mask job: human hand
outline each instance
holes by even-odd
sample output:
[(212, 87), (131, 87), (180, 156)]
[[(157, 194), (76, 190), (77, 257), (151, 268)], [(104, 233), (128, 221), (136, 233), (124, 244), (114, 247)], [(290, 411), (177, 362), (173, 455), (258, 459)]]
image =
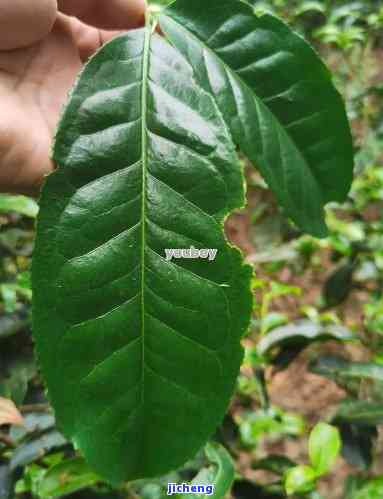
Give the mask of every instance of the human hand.
[(0, 102), (1, 107), (0, 130), (0, 191), (33, 194), (38, 193), (45, 175), (51, 172), (54, 166), (50, 159), (52, 139), (67, 94), (84, 62), (106, 41), (116, 35), (116, 31), (139, 27), (143, 24), (146, 0), (1, 0), (0, 11)]

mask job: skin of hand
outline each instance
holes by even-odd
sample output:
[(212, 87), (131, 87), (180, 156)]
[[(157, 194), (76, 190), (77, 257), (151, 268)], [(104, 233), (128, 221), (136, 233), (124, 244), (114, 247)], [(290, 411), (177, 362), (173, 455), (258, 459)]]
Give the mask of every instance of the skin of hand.
[(53, 135), (69, 90), (85, 61), (104, 43), (123, 30), (133, 29), (144, 25), (145, 0), (0, 0), (0, 104), (1, 108), (0, 129), (0, 191), (4, 192), (37, 195), (44, 179), (54, 168), (50, 158)]

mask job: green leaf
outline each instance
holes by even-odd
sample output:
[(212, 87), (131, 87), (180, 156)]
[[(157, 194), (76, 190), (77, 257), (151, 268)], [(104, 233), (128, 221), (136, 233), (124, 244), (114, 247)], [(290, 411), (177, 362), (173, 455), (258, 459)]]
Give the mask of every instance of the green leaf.
[(342, 357), (333, 355), (328, 355), (320, 357), (310, 365), (310, 370), (315, 373), (321, 375), (338, 382), (347, 384), (348, 381), (367, 379), (377, 381), (383, 381), (383, 365), (371, 362), (352, 362)]
[(321, 422), (316, 425), (312, 431), (309, 438), (309, 455), (311, 464), (318, 476), (320, 476), (328, 472), (334, 464), (339, 454), (342, 444), (339, 431), (336, 427)]
[(39, 483), (45, 474), (47, 470), (43, 467), (34, 463), (33, 464), (26, 466), (24, 470), (23, 477), (17, 482), (15, 487), (15, 491), (17, 495), (22, 495), (26, 494), (33, 497), (37, 497)]
[(211, 463), (216, 464), (216, 470), (215, 475), (211, 483), (215, 483), (214, 496), (213, 494), (214, 499), (222, 499), (229, 491), (234, 479), (234, 465), (230, 455), (222, 445), (214, 443), (209, 443), (206, 447), (206, 454)]
[(14, 284), (0, 284), (0, 293), (1, 301), (3, 302), (4, 310), (6, 313), (10, 314), (14, 313), (17, 307), (17, 292), (16, 288)]
[(20, 196), (4, 194), (0, 194), (0, 212), (6, 212), (13, 211), (22, 215), (33, 218), (37, 216), (39, 209), (38, 204), (31, 198), (24, 196)]
[(315, 471), (309, 466), (305, 465), (300, 465), (290, 469), (286, 472), (285, 481), (285, 487), (287, 495), (291, 495), (297, 493), (303, 493), (310, 492), (314, 487), (317, 476)]
[(349, 475), (346, 480), (344, 485), (343, 496), (344, 499), (354, 499), (354, 496), (363, 481), (359, 476), (357, 476)]
[(330, 73), (310, 46), (297, 34), (293, 32), (280, 20), (270, 15), (256, 16), (252, 8), (240, 0), (176, 0), (159, 17), (160, 29), (187, 58), (205, 89), (213, 94), (239, 148), (257, 167), (290, 217), (304, 230), (316, 236), (325, 236), (327, 232), (322, 207), (329, 201), (344, 201), (350, 188), (353, 168), (353, 153), (351, 135), (343, 103), (332, 82)]
[[(211, 442), (206, 445), (205, 452), (208, 459), (214, 466), (202, 469), (193, 480), (190, 485), (213, 485), (214, 487), (213, 493), (208, 495), (214, 499), (223, 499), (229, 491), (234, 479), (234, 465), (230, 455), (222, 445)], [(206, 497), (201, 494), (181, 494), (176, 496), (181, 499), (196, 499)]]
[(348, 463), (363, 470), (367, 471), (373, 462), (373, 454), (374, 442), (378, 435), (376, 426), (344, 423), (339, 423), (337, 424), (334, 422), (339, 429), (341, 435), (342, 445), (342, 455)]
[[(250, 284), (253, 269), (244, 265), (240, 252), (226, 242), (222, 224), (230, 211), (244, 204), (244, 181), (235, 146), (212, 96), (195, 82), (191, 67), (174, 48), (148, 26), (117, 38), (103, 47), (84, 69), (74, 89), (58, 129), (53, 158), (60, 168), (49, 177), (43, 190), (33, 265), (34, 331), (40, 363), (60, 428), (81, 450), (95, 471), (112, 482), (157, 476), (179, 467), (199, 450), (222, 420), (235, 385), (243, 353), (240, 341), (248, 326), (252, 308)], [(166, 259), (166, 249), (192, 247), (217, 249), (216, 259)]]
[(267, 457), (256, 461), (252, 465), (252, 469), (259, 470), (264, 470), (269, 471), (276, 474), (281, 475), (283, 474), (291, 468), (295, 466), (295, 463), (287, 457), (282, 455), (270, 455)]
[(260, 355), (264, 355), (274, 348), (289, 345), (301, 344), (306, 345), (316, 341), (325, 341), (331, 339), (341, 341), (350, 341), (355, 339), (355, 335), (348, 329), (342, 326), (330, 324), (322, 324), (303, 319), (275, 329), (270, 332), (261, 339), (257, 346), (257, 350)]
[(295, 15), (298, 16), (308, 13), (317, 12), (324, 14), (326, 13), (326, 8), (321, 2), (317, 1), (304, 1), (297, 7), (295, 11)]
[(360, 400), (349, 399), (341, 402), (334, 420), (334, 424), (340, 422), (346, 422), (361, 425), (366, 425), (373, 426), (383, 424), (383, 403), (378, 403)]
[(47, 499), (58, 498), (78, 491), (84, 488), (89, 487), (97, 483), (100, 479), (89, 467), (82, 458), (74, 458), (60, 463), (50, 468), (38, 484), (38, 496), (42, 499)]
[(349, 297), (353, 287), (353, 276), (355, 268), (355, 262), (348, 262), (335, 270), (326, 281), (324, 286), (323, 293), (324, 300), (327, 307), (335, 307), (339, 305)]
[(365, 480), (362, 486), (357, 492), (353, 494), (351, 499), (375, 499), (379, 498), (383, 496), (383, 475), (372, 479)]
[(286, 314), (278, 312), (271, 312), (266, 315), (266, 316), (262, 318), (261, 325), (262, 333), (264, 334), (271, 330), (275, 329), (276, 327), (284, 325), (288, 323), (288, 317)]
[(282, 435), (301, 436), (305, 429), (305, 422), (302, 417), (293, 413), (285, 412), (278, 408), (271, 407), (269, 410), (261, 410), (243, 415), (240, 421), (240, 433), (242, 441), (245, 445), (251, 447), (257, 445), (261, 437), (265, 435)]

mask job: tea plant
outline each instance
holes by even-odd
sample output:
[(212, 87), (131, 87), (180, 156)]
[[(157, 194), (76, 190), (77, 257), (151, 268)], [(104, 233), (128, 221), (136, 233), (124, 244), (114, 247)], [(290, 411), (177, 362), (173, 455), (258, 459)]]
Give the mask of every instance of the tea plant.
[[(52, 157), (60, 168), (48, 178), (42, 194), (33, 269), (34, 331), (40, 365), (61, 430), (79, 447), (92, 467), (111, 482), (158, 476), (179, 467), (203, 445), (221, 421), (231, 396), (242, 359), (241, 339), (248, 326), (252, 309), (251, 268), (243, 264), (240, 252), (226, 242), (222, 225), (228, 214), (244, 205), (244, 184), (238, 149), (257, 167), (286, 213), (300, 229), (320, 238), (327, 235), (323, 207), (330, 201), (344, 202), (350, 188), (353, 169), (353, 150), (345, 110), (327, 69), (310, 46), (275, 16), (257, 16), (248, 4), (239, 0), (201, 1), (178, 0), (166, 8), (148, 9), (146, 27), (114, 39), (92, 58), (80, 76), (59, 125)], [(167, 260), (165, 249), (191, 247), (216, 249), (216, 260), (186, 259)]]

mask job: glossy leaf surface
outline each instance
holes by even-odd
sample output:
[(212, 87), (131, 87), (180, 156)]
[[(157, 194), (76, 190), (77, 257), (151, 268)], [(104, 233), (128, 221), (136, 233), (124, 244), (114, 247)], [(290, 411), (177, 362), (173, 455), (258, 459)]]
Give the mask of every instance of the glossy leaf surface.
[(304, 230), (317, 236), (323, 236), (327, 233), (322, 206), (330, 201), (344, 201), (351, 185), (353, 166), (353, 156), (351, 136), (343, 103), (332, 82), (330, 73), (310, 46), (297, 34), (293, 32), (280, 20), (270, 15), (257, 17), (250, 6), (239, 0), (176, 0), (159, 17), (161, 29), (190, 62), (204, 88), (215, 96), (217, 103), (229, 126), (235, 142), (260, 171), (289, 216)]
[[(34, 287), (34, 331), (39, 357), (59, 425), (67, 436), (71, 437), (97, 472), (113, 482), (163, 474), (181, 465), (203, 445), (223, 417), (235, 383), (242, 357), (240, 339), (248, 325), (252, 304), (250, 289), (251, 268), (243, 265), (240, 252), (227, 244), (223, 231), (223, 221), (228, 212), (244, 203), (243, 178), (234, 144), (213, 98), (194, 81), (192, 68), (166, 41), (148, 28), (131, 32), (110, 42), (87, 65), (75, 87), (57, 133), (53, 157), (60, 168), (48, 178), (42, 197), (33, 269)], [(215, 260), (187, 258), (167, 260), (165, 249), (192, 247), (217, 249)]]
[(334, 420), (334, 424), (345, 422), (346, 423), (364, 426), (373, 426), (383, 424), (383, 404), (368, 401), (348, 399), (350, 400), (344, 400), (340, 405)]
[(317, 341), (325, 341), (329, 340), (348, 341), (355, 339), (355, 335), (348, 329), (342, 326), (322, 324), (314, 322), (310, 320), (302, 319), (284, 326), (277, 327), (264, 336), (259, 342), (257, 346), (257, 350), (261, 356), (278, 347), (283, 347), (291, 345), (305, 346)]
[(318, 358), (315, 362), (311, 364), (310, 368), (312, 372), (325, 376), (336, 381), (341, 380), (347, 381), (367, 379), (377, 381), (383, 381), (383, 367), (381, 364), (370, 362), (353, 362), (339, 356), (331, 355), (326, 355)]

